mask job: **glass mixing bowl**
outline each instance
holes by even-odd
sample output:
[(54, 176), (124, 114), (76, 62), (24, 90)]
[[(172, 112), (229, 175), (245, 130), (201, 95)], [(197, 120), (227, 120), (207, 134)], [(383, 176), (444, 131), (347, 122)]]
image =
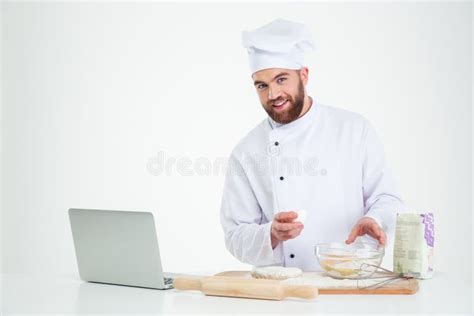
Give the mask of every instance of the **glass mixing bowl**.
[(332, 277), (340, 279), (361, 279), (369, 277), (380, 267), (384, 254), (384, 247), (377, 244), (359, 242), (355, 242), (348, 245), (344, 243), (335, 242), (329, 243), (320, 243), (315, 246), (315, 253), (319, 263), (326, 273)]

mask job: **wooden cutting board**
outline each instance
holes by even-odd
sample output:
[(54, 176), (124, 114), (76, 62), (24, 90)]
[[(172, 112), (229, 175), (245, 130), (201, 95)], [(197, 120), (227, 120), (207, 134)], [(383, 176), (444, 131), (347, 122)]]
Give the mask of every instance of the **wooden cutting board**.
[[(357, 286), (340, 288), (336, 286), (327, 287), (325, 288), (318, 286), (319, 294), (359, 294), (363, 295), (372, 294), (397, 295), (408, 295), (415, 294), (419, 288), (418, 279), (402, 279), (400, 280), (393, 281), (381, 287), (373, 289), (359, 289)], [(226, 271), (216, 274), (216, 276), (223, 276), (241, 278), (252, 278), (250, 271)], [(315, 272), (303, 273), (303, 277), (308, 280), (315, 277), (317, 273)], [(319, 272), (320, 276), (324, 276), (324, 272)], [(294, 280), (288, 280), (286, 281), (279, 281), (282, 282), (290, 282)]]

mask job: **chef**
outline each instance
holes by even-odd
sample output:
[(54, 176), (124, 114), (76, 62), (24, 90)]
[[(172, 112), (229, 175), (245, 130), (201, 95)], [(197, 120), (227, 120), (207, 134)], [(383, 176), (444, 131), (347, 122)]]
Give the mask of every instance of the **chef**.
[(300, 268), (304, 271), (316, 271), (321, 270), (314, 254), (314, 245), (325, 242), (338, 242), (353, 243), (360, 235), (384, 247), (393, 232), (397, 213), (405, 208), (390, 170), (385, 159), (383, 147), (372, 126), (364, 117), (353, 112), (321, 104), (308, 95), (306, 88), (310, 70), (304, 66), (304, 54), (313, 50), (314, 46), (309, 29), (303, 24), (281, 19), (276, 20), (252, 31), (243, 31), (242, 36), (243, 47), (247, 48), (252, 81), (260, 102), (268, 116), (245, 136), (235, 147), (230, 156), (224, 186), (220, 216), (227, 249), (240, 261), (257, 266), (277, 265)]

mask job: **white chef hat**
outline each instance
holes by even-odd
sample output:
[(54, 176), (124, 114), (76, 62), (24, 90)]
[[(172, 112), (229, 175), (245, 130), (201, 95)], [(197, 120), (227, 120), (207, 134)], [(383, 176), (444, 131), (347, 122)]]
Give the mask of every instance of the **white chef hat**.
[(309, 29), (305, 24), (290, 21), (279, 18), (261, 27), (251, 31), (242, 31), (242, 44), (247, 49), (249, 57), (249, 63), (252, 74), (260, 70), (270, 68), (301, 69), (304, 63), (304, 53), (314, 50), (314, 43)]

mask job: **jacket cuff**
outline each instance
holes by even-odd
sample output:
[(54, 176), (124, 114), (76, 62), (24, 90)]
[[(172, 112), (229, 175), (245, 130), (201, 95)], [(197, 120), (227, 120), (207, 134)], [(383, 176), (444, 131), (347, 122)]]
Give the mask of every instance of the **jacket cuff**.
[(283, 252), (282, 245), (281, 241), (273, 250), (271, 243), (271, 227), (272, 221), (261, 225), (264, 226), (265, 236), (264, 246), (265, 248), (265, 253), (267, 253), (269, 258), (272, 263), (270, 264), (276, 265), (274, 264), (282, 265), (283, 263)]

